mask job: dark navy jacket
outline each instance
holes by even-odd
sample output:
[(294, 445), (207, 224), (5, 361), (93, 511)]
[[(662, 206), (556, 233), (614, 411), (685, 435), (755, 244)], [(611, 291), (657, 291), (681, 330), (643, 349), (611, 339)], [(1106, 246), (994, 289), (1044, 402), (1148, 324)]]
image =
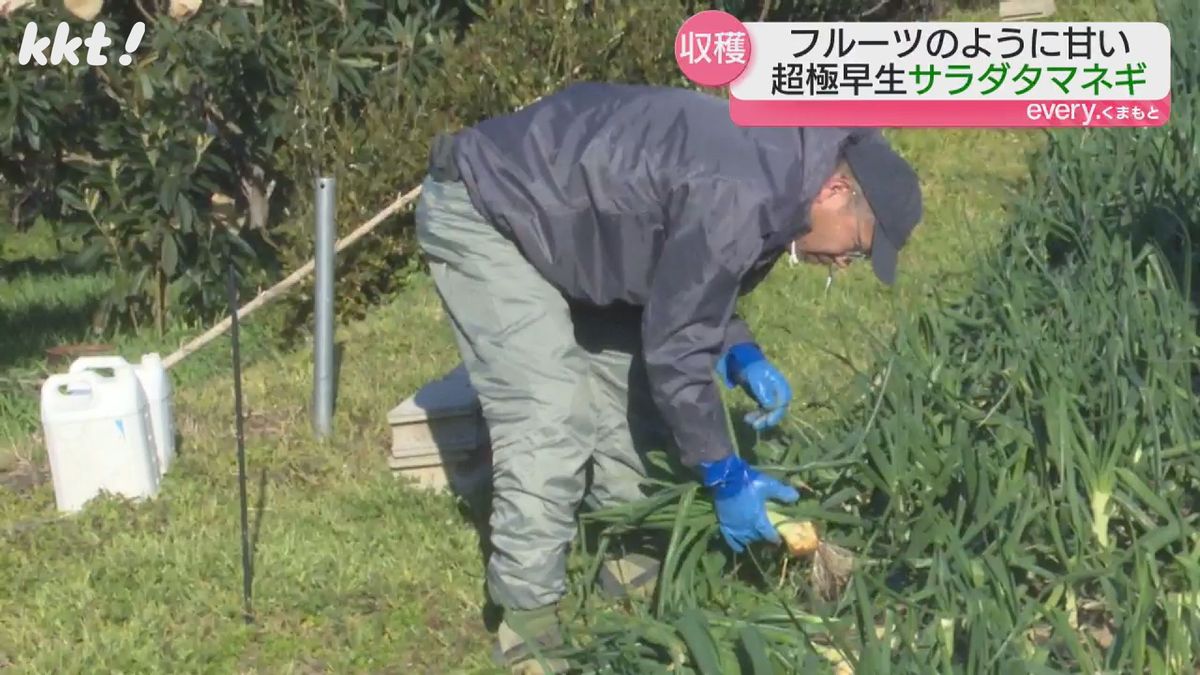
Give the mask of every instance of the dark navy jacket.
[(642, 308), (643, 351), (653, 395), (681, 449), (685, 466), (722, 458), (732, 451), (713, 368), (721, 352), (733, 343), (754, 340), (749, 328), (734, 313), (738, 296), (752, 289), (807, 226), (808, 205), (835, 166), (841, 144), (852, 135), (879, 133), (872, 129), (741, 128), (731, 121), (725, 99), (685, 89), (616, 84), (573, 84), (514, 113), (490, 119), (457, 134), (454, 157), (475, 207), (495, 226), (512, 237), (533, 266), (571, 300), (596, 305), (627, 304)]

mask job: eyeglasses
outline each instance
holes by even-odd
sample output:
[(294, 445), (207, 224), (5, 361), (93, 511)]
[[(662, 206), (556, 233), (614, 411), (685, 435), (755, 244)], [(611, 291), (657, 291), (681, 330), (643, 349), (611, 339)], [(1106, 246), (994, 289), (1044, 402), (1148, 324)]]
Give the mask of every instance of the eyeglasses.
[[(862, 224), (861, 219), (856, 219), (854, 248), (846, 256), (853, 261), (866, 259), (870, 253), (870, 248), (865, 246), (863, 242), (862, 231)], [(857, 196), (857, 191), (852, 191), (850, 197), (852, 199)]]
[[(867, 259), (870, 254), (870, 248), (864, 245), (862, 235), (861, 220), (856, 219), (854, 248), (844, 255), (851, 263)], [(825, 293), (827, 294), (832, 284), (834, 273), (837, 267), (833, 264), (828, 265), (828, 272), (825, 287)], [(851, 199), (857, 194), (853, 191), (851, 195)]]

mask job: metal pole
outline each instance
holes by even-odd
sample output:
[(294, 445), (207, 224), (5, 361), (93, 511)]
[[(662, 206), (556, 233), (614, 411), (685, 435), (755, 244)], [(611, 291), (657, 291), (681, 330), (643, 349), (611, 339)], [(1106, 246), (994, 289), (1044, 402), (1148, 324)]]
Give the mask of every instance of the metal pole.
[(232, 328), (231, 332), (235, 406), (235, 423), (241, 524), (244, 619), (247, 624), (254, 622), (251, 601), (253, 570), (248, 521), (243, 403), (239, 329), (237, 317), (238, 296), (236, 282), (235, 269), (231, 260), (227, 265), (227, 292)]
[(334, 272), (336, 229), (335, 224), (336, 182), (334, 177), (322, 177), (316, 179), (316, 193), (315, 200), (316, 212), (314, 314), (314, 389), (312, 419), (314, 429), (318, 437), (326, 438), (331, 430), (333, 407), (334, 372), (333, 355), (334, 323)]

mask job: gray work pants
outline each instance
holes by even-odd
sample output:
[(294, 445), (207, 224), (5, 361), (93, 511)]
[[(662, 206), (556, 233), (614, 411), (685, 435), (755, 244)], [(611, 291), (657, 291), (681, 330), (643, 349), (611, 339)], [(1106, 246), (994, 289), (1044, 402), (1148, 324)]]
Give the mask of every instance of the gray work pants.
[(492, 549), (487, 571), (489, 595), (497, 605), (511, 609), (533, 609), (557, 602), (565, 592), (566, 551), (576, 531), (575, 514), (581, 502), (600, 508), (641, 498), (645, 450), (663, 448), (669, 437), (649, 393), (640, 346), (639, 319), (633, 310), (585, 309), (572, 304), (534, 269), (512, 242), (481, 217), (460, 182), (439, 183), (427, 177), (416, 210), (417, 237), (450, 320), (470, 380), (479, 397), (493, 447)]

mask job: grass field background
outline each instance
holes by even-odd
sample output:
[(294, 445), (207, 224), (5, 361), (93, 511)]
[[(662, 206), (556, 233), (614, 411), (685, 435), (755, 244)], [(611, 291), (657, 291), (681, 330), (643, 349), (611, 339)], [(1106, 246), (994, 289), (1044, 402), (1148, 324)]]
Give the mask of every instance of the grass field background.
[[(254, 626), (241, 622), (240, 542), (229, 340), (221, 338), (171, 371), (181, 455), (156, 500), (138, 505), (102, 500), (73, 518), (57, 518), (39, 428), (36, 389), (27, 383), (42, 375), (45, 348), (84, 339), (91, 308), (108, 280), (103, 274), (78, 274), (51, 262), (57, 256), (46, 231), (6, 236), (0, 256), (0, 664), (21, 672), (493, 672), (488, 656), (492, 640), (483, 621), (482, 566), (477, 535), (453, 497), (427, 494), (392, 478), (385, 463), (388, 444), (387, 410), (458, 362), (436, 295), (424, 276), (362, 322), (340, 325), (336, 336), (344, 346), (333, 441), (314, 442), (308, 418), (312, 362), (310, 349), (279, 351), (267, 309), (242, 325), (247, 443), (254, 539)], [(791, 379), (798, 401), (787, 424), (801, 424), (828, 413), (820, 404), (836, 398), (850, 373), (840, 358), (863, 365), (899, 314), (969, 289), (973, 263), (1003, 235), (1011, 196), (1026, 180), (1025, 155), (1042, 140), (1039, 131), (905, 130), (888, 134), (922, 175), (927, 215), (902, 257), (900, 282), (892, 289), (879, 285), (866, 264), (841, 274), (825, 294), (825, 269), (781, 264), (741, 309), (767, 351)], [(1150, 2), (1091, 3), (1059, 2), (1059, 19), (1153, 19)], [(133, 360), (148, 350), (169, 353), (204, 327), (175, 327), (164, 339), (126, 335), (115, 340), (120, 353)]]

